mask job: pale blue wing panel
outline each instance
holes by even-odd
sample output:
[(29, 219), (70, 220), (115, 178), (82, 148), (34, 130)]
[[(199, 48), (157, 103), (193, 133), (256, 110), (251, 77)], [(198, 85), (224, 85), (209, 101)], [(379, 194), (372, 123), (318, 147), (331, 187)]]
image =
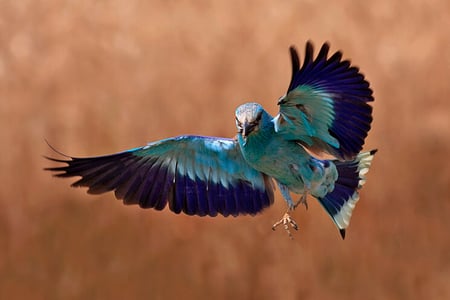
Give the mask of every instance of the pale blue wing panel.
[(198, 136), (181, 136), (148, 144), (147, 146), (133, 149), (115, 154), (95, 157), (60, 159), (48, 158), (55, 161), (64, 163), (68, 166), (47, 168), (46, 170), (58, 172), (55, 176), (64, 177), (81, 176), (80, 180), (76, 181), (73, 186), (89, 187), (88, 193), (97, 194), (114, 190), (117, 199), (123, 199), (125, 204), (137, 204), (143, 208), (154, 208), (161, 211), (168, 203), (170, 209), (176, 213), (183, 212), (190, 215), (210, 216), (223, 215), (256, 214), (273, 203), (272, 179), (250, 167), (243, 158), (236, 140)]
[(341, 61), (342, 54), (337, 52), (328, 58), (329, 45), (325, 43), (320, 50), (318, 55), (314, 60), (312, 43), (308, 42), (306, 46), (305, 57), (302, 67), (296, 50), (292, 46), (290, 49), (293, 73), (287, 94), (279, 100), (280, 112), (274, 119), (276, 131), (287, 139), (298, 141), (314, 152), (326, 152), (340, 159), (350, 159), (355, 157), (361, 150), (370, 127), (372, 119), (372, 107), (367, 103), (373, 100), (372, 91), (358, 68), (352, 66), (348, 60)]

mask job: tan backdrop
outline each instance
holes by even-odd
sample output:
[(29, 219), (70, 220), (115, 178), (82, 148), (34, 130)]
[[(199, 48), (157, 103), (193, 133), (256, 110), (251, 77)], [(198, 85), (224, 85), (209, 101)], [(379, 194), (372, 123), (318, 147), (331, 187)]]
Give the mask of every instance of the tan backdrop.
[[(0, 7), (0, 171), (0, 299), (220, 299), (450, 299), (450, 166), (448, 154), (450, 149), (450, 6), (447, 0), (421, 1), (165, 1), (64, 1), (0, 0)], [(366, 142), (366, 149), (379, 148), (345, 241), (341, 240), (333, 224), (317, 202), (310, 198), (310, 210), (298, 209), (293, 215), (301, 226), (292, 242), (282, 230), (272, 232), (270, 227), (284, 212), (285, 204), (277, 191), (275, 205), (257, 217), (225, 218), (200, 218), (123, 206), (111, 193), (95, 197), (68, 186), (73, 180), (53, 178), (41, 168), (52, 165), (40, 155), (52, 155), (44, 140), (48, 140), (61, 151), (76, 156), (112, 153), (166, 137), (187, 133), (230, 137), (235, 135), (234, 109), (245, 101), (259, 101), (273, 114), (277, 112), (276, 100), (286, 91), (290, 76), (289, 45), (296, 44), (303, 56), (303, 45), (310, 38), (318, 48), (325, 40), (359, 66), (370, 81), (375, 95), (373, 128)]]

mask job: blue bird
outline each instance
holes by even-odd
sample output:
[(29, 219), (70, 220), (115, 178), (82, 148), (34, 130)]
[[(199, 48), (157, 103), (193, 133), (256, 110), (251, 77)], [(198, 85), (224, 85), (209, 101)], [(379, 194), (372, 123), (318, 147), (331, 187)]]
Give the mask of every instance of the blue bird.
[[(66, 159), (46, 158), (66, 165), (44, 169), (55, 172), (57, 177), (82, 177), (71, 185), (77, 187), (88, 187), (88, 194), (99, 194), (113, 190), (117, 199), (123, 199), (124, 204), (137, 204), (141, 207), (162, 210), (168, 205), (170, 210), (176, 213), (204, 216), (255, 215), (274, 202), (274, 181), (287, 204), (287, 212), (272, 228), (282, 224), (291, 238), (290, 227), (298, 229), (297, 223), (288, 214), (300, 204), (307, 206), (307, 194), (311, 195), (317, 199), (329, 215), (344, 238), (355, 205), (359, 198), (358, 191), (366, 181), (366, 176), (376, 150), (361, 152), (372, 121), (372, 107), (367, 103), (374, 100), (369, 84), (361, 73), (337, 52), (328, 57), (329, 45), (325, 42), (314, 59), (312, 43), (308, 41), (302, 66), (296, 49), (291, 45), (292, 76), (287, 92), (278, 100), (279, 112), (274, 118), (258, 103), (247, 103), (238, 107), (235, 114), (238, 133), (234, 139), (215, 137), (184, 135), (150, 143), (144, 146), (110, 155), (80, 158), (67, 156), (53, 149)], [(299, 200), (293, 201), (290, 192), (301, 195)]]

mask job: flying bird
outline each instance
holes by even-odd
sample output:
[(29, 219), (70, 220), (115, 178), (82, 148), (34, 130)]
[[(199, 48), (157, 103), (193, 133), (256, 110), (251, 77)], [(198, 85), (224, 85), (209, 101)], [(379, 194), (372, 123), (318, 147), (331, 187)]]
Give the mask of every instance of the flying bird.
[[(307, 205), (307, 194), (317, 199), (331, 218), (344, 239), (351, 216), (376, 150), (361, 152), (372, 121), (372, 107), (367, 103), (374, 100), (370, 87), (363, 74), (347, 60), (343, 60), (339, 51), (329, 56), (329, 43), (324, 43), (315, 58), (312, 42), (307, 41), (302, 65), (295, 46), (289, 48), (292, 65), (292, 76), (286, 94), (278, 100), (279, 112), (274, 118), (259, 103), (245, 103), (237, 108), (235, 114), (237, 137), (231, 138), (185, 135), (152, 142), (144, 146), (109, 155), (79, 158), (67, 156), (53, 149), (65, 157), (61, 159), (49, 157), (45, 158), (66, 165), (44, 169), (55, 172), (56, 177), (82, 177), (71, 185), (77, 187), (88, 187), (88, 194), (99, 194), (111, 191), (126, 204), (137, 204), (141, 207), (162, 210), (168, 205), (171, 212), (214, 217), (220, 214), (224, 216), (255, 215), (274, 203), (274, 189), (277, 185), (287, 205), (287, 211), (272, 228), (282, 224), (292, 238), (290, 228), (299, 229), (290, 214), (299, 204)], [(301, 195), (297, 201), (291, 198), (292, 193)]]

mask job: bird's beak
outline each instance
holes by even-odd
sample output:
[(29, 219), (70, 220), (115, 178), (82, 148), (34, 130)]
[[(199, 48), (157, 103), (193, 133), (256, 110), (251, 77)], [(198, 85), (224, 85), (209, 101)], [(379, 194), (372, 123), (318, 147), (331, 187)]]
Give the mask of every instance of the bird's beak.
[(243, 125), (242, 137), (243, 136), (245, 138), (253, 131), (256, 125), (246, 122)]

